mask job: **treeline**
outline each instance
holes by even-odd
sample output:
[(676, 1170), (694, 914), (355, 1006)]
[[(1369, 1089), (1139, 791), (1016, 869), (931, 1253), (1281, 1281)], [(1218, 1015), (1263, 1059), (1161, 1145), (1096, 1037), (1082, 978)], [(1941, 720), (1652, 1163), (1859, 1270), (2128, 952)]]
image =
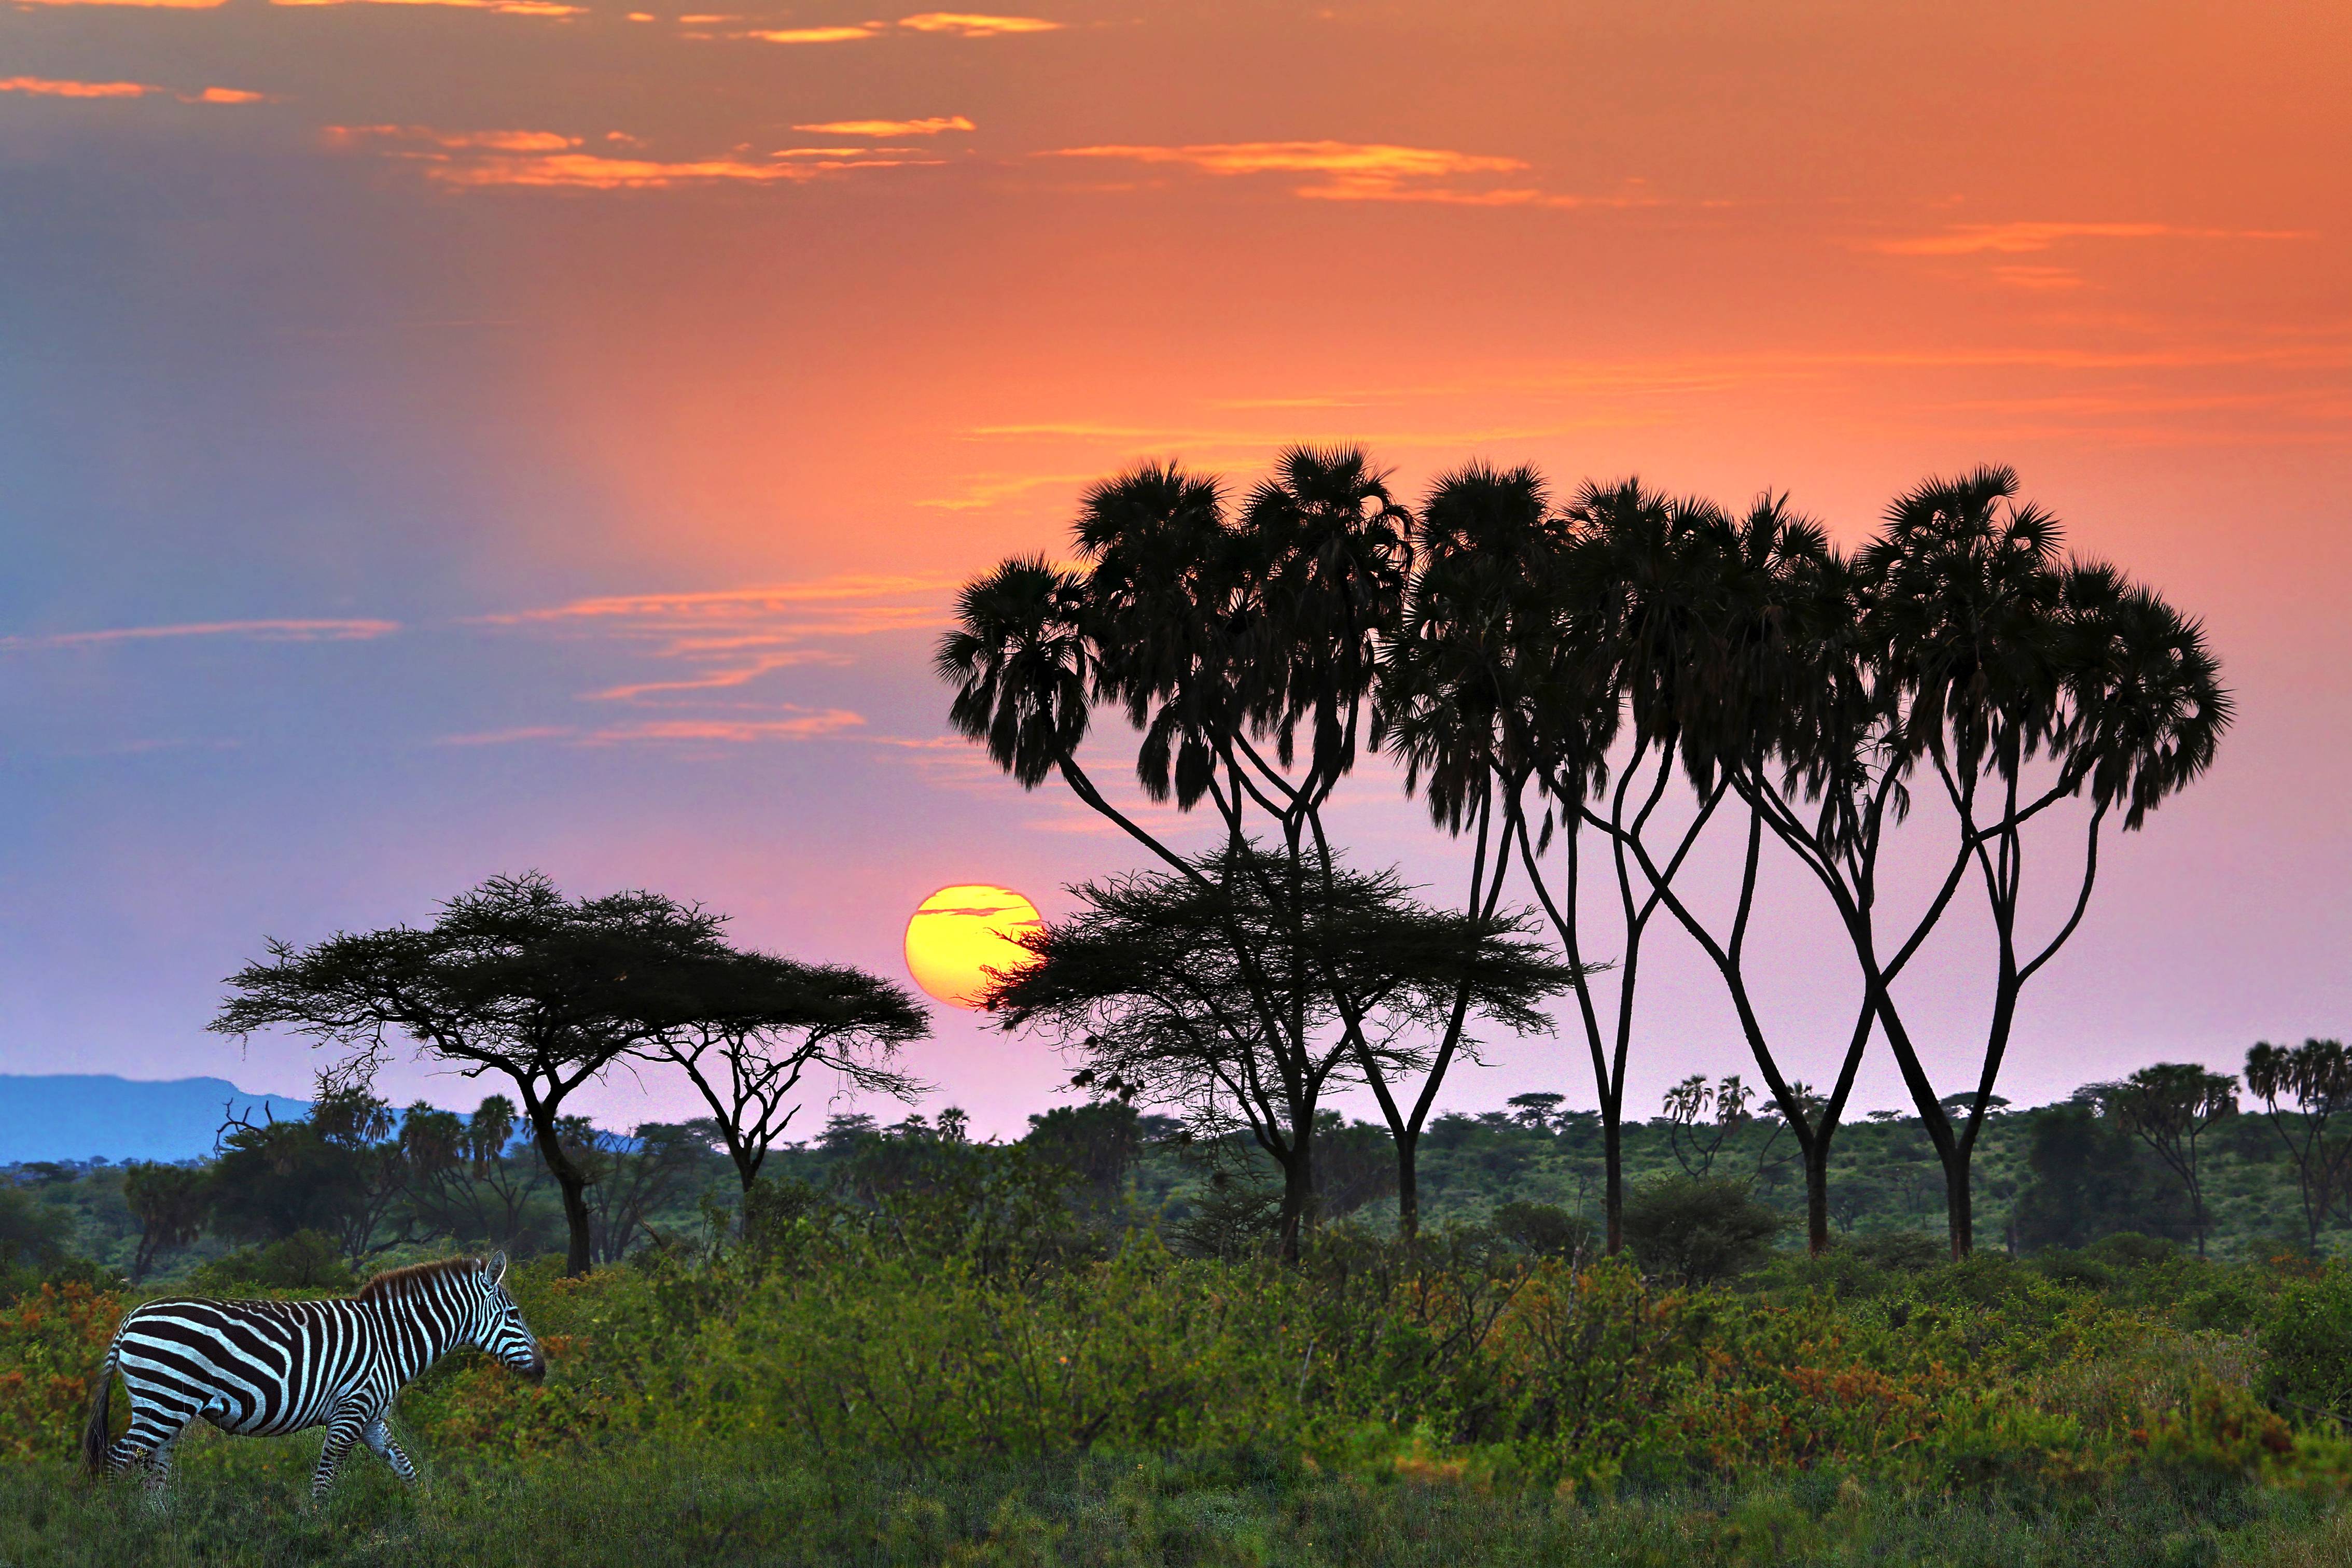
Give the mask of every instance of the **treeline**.
[[(1951, 1253), (1975, 1242), (1972, 1170), (2026, 988), (2084, 921), (2105, 838), (2130, 830), (2210, 766), (2232, 709), (2197, 622), (2108, 565), (2065, 556), (2058, 525), (2000, 467), (1923, 484), (1893, 501), (1876, 535), (1849, 552), (1775, 494), (1740, 510), (1625, 483), (1584, 485), (1560, 501), (1534, 469), (1460, 468), (1408, 506), (1360, 450), (1288, 450), (1246, 495), (1171, 464), (1145, 465), (1088, 489), (1071, 531), (1072, 566), (1020, 557), (967, 585), (935, 655), (956, 727), (1025, 789), (1055, 780), (1146, 852), (1147, 870), (1076, 888), (1078, 909), (1032, 942), (1040, 962), (1004, 979), (990, 998), (1004, 1021), (1083, 1056), (1077, 1082), (1245, 1135), (1283, 1174), (1279, 1246), (1292, 1257), (1325, 1203), (1318, 1141), (1326, 1101), (1344, 1084), (1368, 1092), (1391, 1134), (1401, 1228), (1418, 1224), (1421, 1148), (1447, 1073), (1493, 1034), (1565, 1023), (1600, 1104), (1605, 1248), (1624, 1243), (1628, 1080), (1645, 941), (1681, 929), (1708, 958), (1803, 1174), (1809, 1247), (1830, 1245), (1832, 1152), (1864, 1051), (1877, 1040), (1895, 1058), (1937, 1163)], [(1816, 988), (1850, 989), (1853, 1026), (1825, 1089), (1798, 1081), (1751, 992), (1760, 894), (1779, 863), (1795, 870), (1834, 933)], [(1360, 760), (1386, 754), (1463, 853), (1459, 907), (1432, 907), (1389, 873), (1351, 864), (1328, 809)], [(1986, 931), (1982, 1036), (1923, 1040), (1904, 976), (1931, 935)], [(1096, 771), (1123, 748), (1101, 716), (1122, 720), (1142, 793), (1202, 821), (1206, 849), (1122, 808)], [(1881, 878), (1898, 864), (1933, 869), (1925, 904), (1897, 913), (1880, 903)], [(1958, 1094), (1937, 1086), (1929, 1060), (1971, 1063)], [(2028, 861), (2051, 904), (2027, 905)]]
[[(0, 1302), (42, 1282), (170, 1280), (215, 1293), (346, 1287), (374, 1269), (459, 1247), (503, 1248), (523, 1259), (565, 1252), (566, 1219), (554, 1181), (505, 1096), (490, 1095), (469, 1115), (344, 1091), (323, 1092), (303, 1120), (228, 1123), (212, 1159), (177, 1164), (35, 1163), (0, 1170)], [(2242, 1110), (2228, 1077), (2163, 1064), (2029, 1112), (1993, 1107), (1979, 1156), (1992, 1229), (2011, 1252), (2026, 1256), (2129, 1236), (2244, 1260), (2336, 1251), (2351, 1216), (2352, 1129), (2333, 1113), (2352, 1067), (2336, 1041), (2250, 1052), (2257, 1092)], [(760, 1184), (871, 1207), (979, 1162), (1009, 1161), (1039, 1174), (1070, 1218), (1106, 1238), (1139, 1227), (1181, 1255), (1246, 1259), (1277, 1245), (1284, 1182), (1246, 1134), (1215, 1137), (1114, 1101), (1052, 1108), (1013, 1145), (973, 1143), (960, 1110), (885, 1123), (869, 1113), (832, 1114), (814, 1138), (777, 1145)], [(1654, 1115), (1622, 1129), (1626, 1242), (1636, 1261), (1655, 1278), (1706, 1281), (1755, 1268), (1802, 1225), (1805, 1188), (1790, 1129), (1736, 1076), (1675, 1084)], [(1525, 1093), (1501, 1112), (1437, 1114), (1425, 1131), (1422, 1171), (1430, 1217), (1454, 1234), (1487, 1234), (1528, 1254), (1587, 1261), (1606, 1249), (1599, 1218), (1609, 1148), (1601, 1117), (1553, 1093)], [(713, 1121), (642, 1124), (623, 1135), (567, 1116), (559, 1130), (586, 1186), (596, 1265), (643, 1251), (698, 1248), (739, 1227), (740, 1175)], [(1920, 1120), (1878, 1111), (1851, 1128), (1830, 1175), (1831, 1222), (1836, 1244), (1926, 1247), (1942, 1211), (1941, 1167)], [(1398, 1197), (1388, 1131), (1326, 1111), (1318, 1130), (1325, 1219), (1385, 1227)], [(2183, 1117), (2174, 1089), (2202, 1080), (2210, 1098)], [(2273, 1074), (2305, 1077), (2302, 1101)]]

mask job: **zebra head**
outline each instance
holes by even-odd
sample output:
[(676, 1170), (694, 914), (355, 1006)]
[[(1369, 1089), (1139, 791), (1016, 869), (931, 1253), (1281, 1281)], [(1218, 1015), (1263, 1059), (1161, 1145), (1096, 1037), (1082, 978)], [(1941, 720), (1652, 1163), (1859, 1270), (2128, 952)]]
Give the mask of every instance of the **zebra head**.
[(503, 1249), (479, 1263), (477, 1278), (480, 1286), (478, 1312), (472, 1343), (510, 1369), (535, 1381), (544, 1379), (546, 1364), (536, 1339), (520, 1314), (520, 1308), (504, 1284), (509, 1262)]

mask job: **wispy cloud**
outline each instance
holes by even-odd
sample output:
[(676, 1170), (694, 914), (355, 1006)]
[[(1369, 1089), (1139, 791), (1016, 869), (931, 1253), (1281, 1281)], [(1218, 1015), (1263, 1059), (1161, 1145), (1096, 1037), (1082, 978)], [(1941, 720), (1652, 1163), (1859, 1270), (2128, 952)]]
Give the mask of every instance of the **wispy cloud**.
[(897, 26), (922, 33), (945, 33), (965, 37), (984, 37), (1032, 34), (1059, 30), (1063, 24), (1036, 17), (945, 12), (929, 12), (901, 18)]
[(274, 6), (312, 7), (362, 5), (423, 6), (483, 11), (504, 15), (563, 19), (587, 15), (585, 7), (547, 0), (269, 0)]
[(782, 29), (759, 29), (730, 34), (730, 37), (788, 46), (829, 44), (861, 41), (879, 36), (883, 29), (880, 24), (856, 25)]
[(151, 84), (124, 81), (95, 82), (21, 76), (0, 79), (0, 92), (72, 99), (121, 99), (158, 96), (176, 98), (181, 103), (226, 105), (249, 104), (265, 101), (266, 94), (212, 86), (190, 94)]
[(798, 124), (793, 129), (812, 133), (890, 138), (935, 135), (948, 131), (970, 131), (978, 129), (973, 121), (962, 115), (911, 120), (861, 120)]
[(667, 702), (744, 687), (770, 674), (799, 665), (847, 664), (850, 656), (833, 644), (866, 636), (934, 628), (945, 620), (944, 601), (951, 578), (860, 574), (782, 584), (688, 592), (601, 596), (546, 608), (481, 618), (484, 623), (570, 635), (604, 638), (639, 646), (647, 656), (681, 665), (677, 674), (619, 684), (582, 694), (589, 699), (631, 703)]
[[(935, 164), (939, 160), (906, 157), (904, 149), (856, 147), (782, 149), (763, 162), (735, 156), (697, 160), (662, 160), (585, 151), (585, 139), (555, 132), (522, 130), (446, 131), (421, 125), (329, 126), (322, 134), (332, 147), (373, 147), (383, 155), (417, 162), (427, 180), (459, 188), (520, 187), (603, 190), (643, 190), (697, 184), (799, 183), (848, 172)], [(630, 145), (635, 139), (609, 132), (604, 141)]]
[(269, 642), (331, 642), (372, 640), (401, 631), (401, 622), (370, 619), (281, 619), (177, 623), (46, 634), (0, 637), (0, 652), (24, 652), (102, 645), (113, 643), (202, 637), (222, 637)]
[(1039, 489), (1058, 485), (1077, 485), (1100, 476), (1093, 471), (1044, 474), (987, 474), (970, 476), (961, 481), (961, 487), (955, 495), (918, 500), (913, 504), (925, 508), (952, 511), (982, 510)]
[(1565, 195), (1521, 184), (1495, 184), (1493, 177), (1524, 174), (1530, 166), (1521, 158), (1440, 149), (1331, 141), (1303, 141), (1175, 145), (1108, 144), (1051, 150), (1037, 156), (1112, 161), (1179, 167), (1216, 177), (1283, 174), (1313, 176), (1307, 183), (1292, 186), (1291, 193), (1301, 198), (1331, 201), (1427, 203), (1462, 205), (1559, 207), (1655, 205), (1659, 200), (1635, 183), (1612, 195)]
[(712, 743), (740, 745), (809, 740), (861, 729), (866, 722), (863, 716), (845, 708), (806, 709), (784, 706), (788, 716), (770, 719), (660, 719), (598, 727), (534, 726), (442, 737), (437, 745), (468, 747), (551, 741), (585, 747), (637, 744)]
[(2313, 238), (2312, 231), (2213, 228), (2147, 222), (2081, 222), (2021, 221), (2005, 223), (1953, 225), (1934, 234), (1859, 241), (1859, 249), (1894, 256), (1948, 256), (1988, 254), (2013, 255), (2041, 252), (2065, 242), (2087, 239), (2142, 239), (2179, 238), (2276, 240)]
[(42, 5), (56, 7), (73, 5), (89, 5), (164, 9), (208, 9), (219, 7), (226, 0), (12, 0), (13, 4), (24, 6)]
[[(1058, 31), (1063, 24), (1037, 17), (930, 11), (904, 17), (893, 24), (881, 21), (787, 28), (753, 29), (725, 34), (726, 37), (784, 45), (820, 45), (863, 41), (885, 36), (895, 28), (915, 33), (982, 38)], [(694, 18), (681, 17), (682, 22), (692, 22)]]

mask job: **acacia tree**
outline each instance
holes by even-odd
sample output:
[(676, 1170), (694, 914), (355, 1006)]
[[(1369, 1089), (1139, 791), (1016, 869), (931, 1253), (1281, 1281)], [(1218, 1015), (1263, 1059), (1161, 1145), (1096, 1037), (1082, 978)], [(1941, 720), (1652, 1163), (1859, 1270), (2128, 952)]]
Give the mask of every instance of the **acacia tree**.
[(2191, 1064), (2160, 1063), (2137, 1071), (2123, 1082), (2095, 1086), (2092, 1092), (2102, 1113), (2110, 1116), (2144, 1145), (2181, 1180), (2190, 1200), (2192, 1224), (2200, 1257), (2205, 1256), (2207, 1218), (2198, 1141), (2216, 1122), (2236, 1114), (2238, 1079)]
[[(2352, 1107), (2352, 1055), (2338, 1040), (2308, 1039), (2299, 1047), (2282, 1047), (2261, 1041), (2250, 1051), (2245, 1066), (2246, 1088), (2263, 1102), (2269, 1123), (2285, 1146), (2295, 1168), (2310, 1252), (2317, 1254), (2319, 1230), (2344, 1188), (2348, 1166), (2352, 1166), (2352, 1138), (2329, 1139), (2329, 1124), (2338, 1112)], [(2281, 1100), (2292, 1102), (2294, 1112), (2282, 1111)]]
[[(1302, 933), (1285, 904), (1257, 890), (1279, 883), (1286, 860), (1279, 852), (1244, 849), (1269, 863), (1258, 869), (1219, 866), (1204, 883), (1156, 872), (1078, 886), (1079, 913), (1022, 938), (1039, 960), (1001, 978), (983, 999), (1007, 1030), (1034, 1030), (1084, 1058), (1079, 1085), (1182, 1111), (1212, 1135), (1238, 1124), (1285, 1175), (1277, 1240), (1286, 1256), (1296, 1256), (1302, 1228), (1315, 1218), (1307, 1137), (1329, 1086), (1366, 1056), (1390, 1073), (1424, 1067), (1430, 1023), (1448, 1013), (1466, 967), (1475, 1012), (1518, 1031), (1545, 1027), (1536, 1004), (1565, 983), (1563, 967), (1526, 938), (1522, 921), (1434, 912), (1408, 897), (1393, 873), (1364, 873), (1336, 865)], [(1302, 1023), (1311, 1051), (1302, 1062), (1289, 1042), (1269, 1042), (1254, 993), (1264, 982), (1243, 973), (1227, 936), (1237, 929), (1266, 976), (1302, 976), (1303, 996), (1276, 993), (1278, 1017)], [(1344, 991), (1351, 1004), (1344, 1016), (1333, 998)]]
[(903, 988), (848, 966), (818, 966), (765, 955), (743, 954), (727, 959), (698, 985), (708, 993), (736, 993), (724, 1012), (695, 1019), (663, 1035), (654, 1048), (660, 1059), (680, 1067), (711, 1110), (715, 1130), (748, 1193), (772, 1145), (782, 1137), (799, 1107), (794, 1093), (811, 1065), (831, 1070), (847, 1088), (910, 1102), (928, 1086), (887, 1064), (903, 1045), (929, 1036), (929, 1017)]
[(567, 1273), (583, 1274), (593, 1260), (592, 1218), (585, 1194), (590, 1176), (559, 1129), (565, 1099), (626, 1053), (655, 1049), (664, 1039), (701, 1022), (741, 1017), (765, 1001), (756, 988), (713, 985), (738, 953), (721, 936), (724, 916), (646, 891), (568, 900), (544, 875), (496, 878), (446, 903), (432, 925), (339, 935), (305, 950), (273, 938), (268, 960), (239, 970), (212, 1030), (241, 1038), (261, 1029), (282, 1027), (346, 1053), (331, 1071), (351, 1083), (367, 1081), (398, 1040), (470, 1078), (495, 1073), (513, 1084), (538, 1155), (557, 1184), (568, 1228)]

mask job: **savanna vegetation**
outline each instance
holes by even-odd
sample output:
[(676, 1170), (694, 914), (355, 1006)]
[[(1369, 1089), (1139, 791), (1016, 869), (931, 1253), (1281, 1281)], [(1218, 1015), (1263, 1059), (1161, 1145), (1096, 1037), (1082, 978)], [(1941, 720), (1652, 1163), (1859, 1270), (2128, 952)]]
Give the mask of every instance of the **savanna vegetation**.
[[(1142, 468), (1087, 493), (1067, 566), (1018, 559), (969, 585), (936, 654), (955, 724), (1024, 788), (1056, 783), (1129, 836), (1141, 869), (1089, 882), (985, 998), (1003, 1027), (1065, 1053), (1086, 1101), (1041, 1113), (1017, 1142), (974, 1141), (961, 1112), (793, 1123), (809, 1071), (911, 1101), (924, 1015), (887, 981), (736, 947), (716, 915), (650, 892), (571, 899), (539, 876), (499, 879), (450, 901), (432, 925), (271, 946), (235, 977), (215, 1029), (302, 1032), (331, 1052), (307, 1119), (225, 1128), (216, 1157), (182, 1166), (26, 1166), (1, 1192), (0, 1563), (2319, 1563), (2352, 1558), (2352, 1269), (2339, 1257), (2352, 1190), (2351, 1064), (2335, 1041), (2255, 1046), (2239, 1077), (2167, 1062), (2027, 1112), (1994, 1092), (2030, 987), (2087, 916), (2102, 851), (2205, 770), (2231, 712), (2196, 623), (2106, 565), (2073, 559), (2006, 470), (1922, 484), (1852, 553), (1773, 496), (1740, 511), (1620, 483), (1554, 500), (1540, 475), (1465, 467), (1406, 506), (1361, 453), (1298, 451), (1244, 497), (1171, 465)], [(410, 1495), (362, 1462), (321, 1511), (299, 1507), (308, 1443), (194, 1440), (163, 1515), (66, 1468), (110, 1326), (142, 1292), (338, 1292), (372, 1269), (477, 1244), (506, 1245), (551, 1375), (537, 1387), (460, 1355), (410, 1388), (397, 1422), (430, 1483)], [(1818, 985), (1851, 993), (1853, 1023), (1824, 1090), (1798, 1079), (1748, 967), (1775, 856), (1830, 922)], [(1720, 979), (1754, 1074), (1680, 1077), (1653, 1113), (1628, 1098), (1631, 1064), (1681, 1072), (1638, 1007), (1643, 944), (1665, 932), (1696, 946)], [(1330, 802), (1371, 756), (1387, 756), (1461, 858), (1461, 896), (1438, 898), (1337, 841)], [(1909, 963), (1934, 935), (1988, 937), (1980, 1038), (1921, 1040)], [(709, 1116), (608, 1133), (564, 1109), (578, 1087), (624, 1063), (689, 1082)], [(1558, 1030), (1563, 1087), (1477, 1116), (1445, 1108), (1490, 1042)], [(494, 1089), (468, 1115), (377, 1100), (373, 1070), (409, 1049)], [(1912, 1107), (1849, 1118), (1857, 1066), (1874, 1043), (1894, 1057)], [(1141, 792), (1178, 816), (1130, 812), (1097, 774), (1123, 721)], [(1881, 878), (1927, 889), (1916, 908), (1881, 905)]]

